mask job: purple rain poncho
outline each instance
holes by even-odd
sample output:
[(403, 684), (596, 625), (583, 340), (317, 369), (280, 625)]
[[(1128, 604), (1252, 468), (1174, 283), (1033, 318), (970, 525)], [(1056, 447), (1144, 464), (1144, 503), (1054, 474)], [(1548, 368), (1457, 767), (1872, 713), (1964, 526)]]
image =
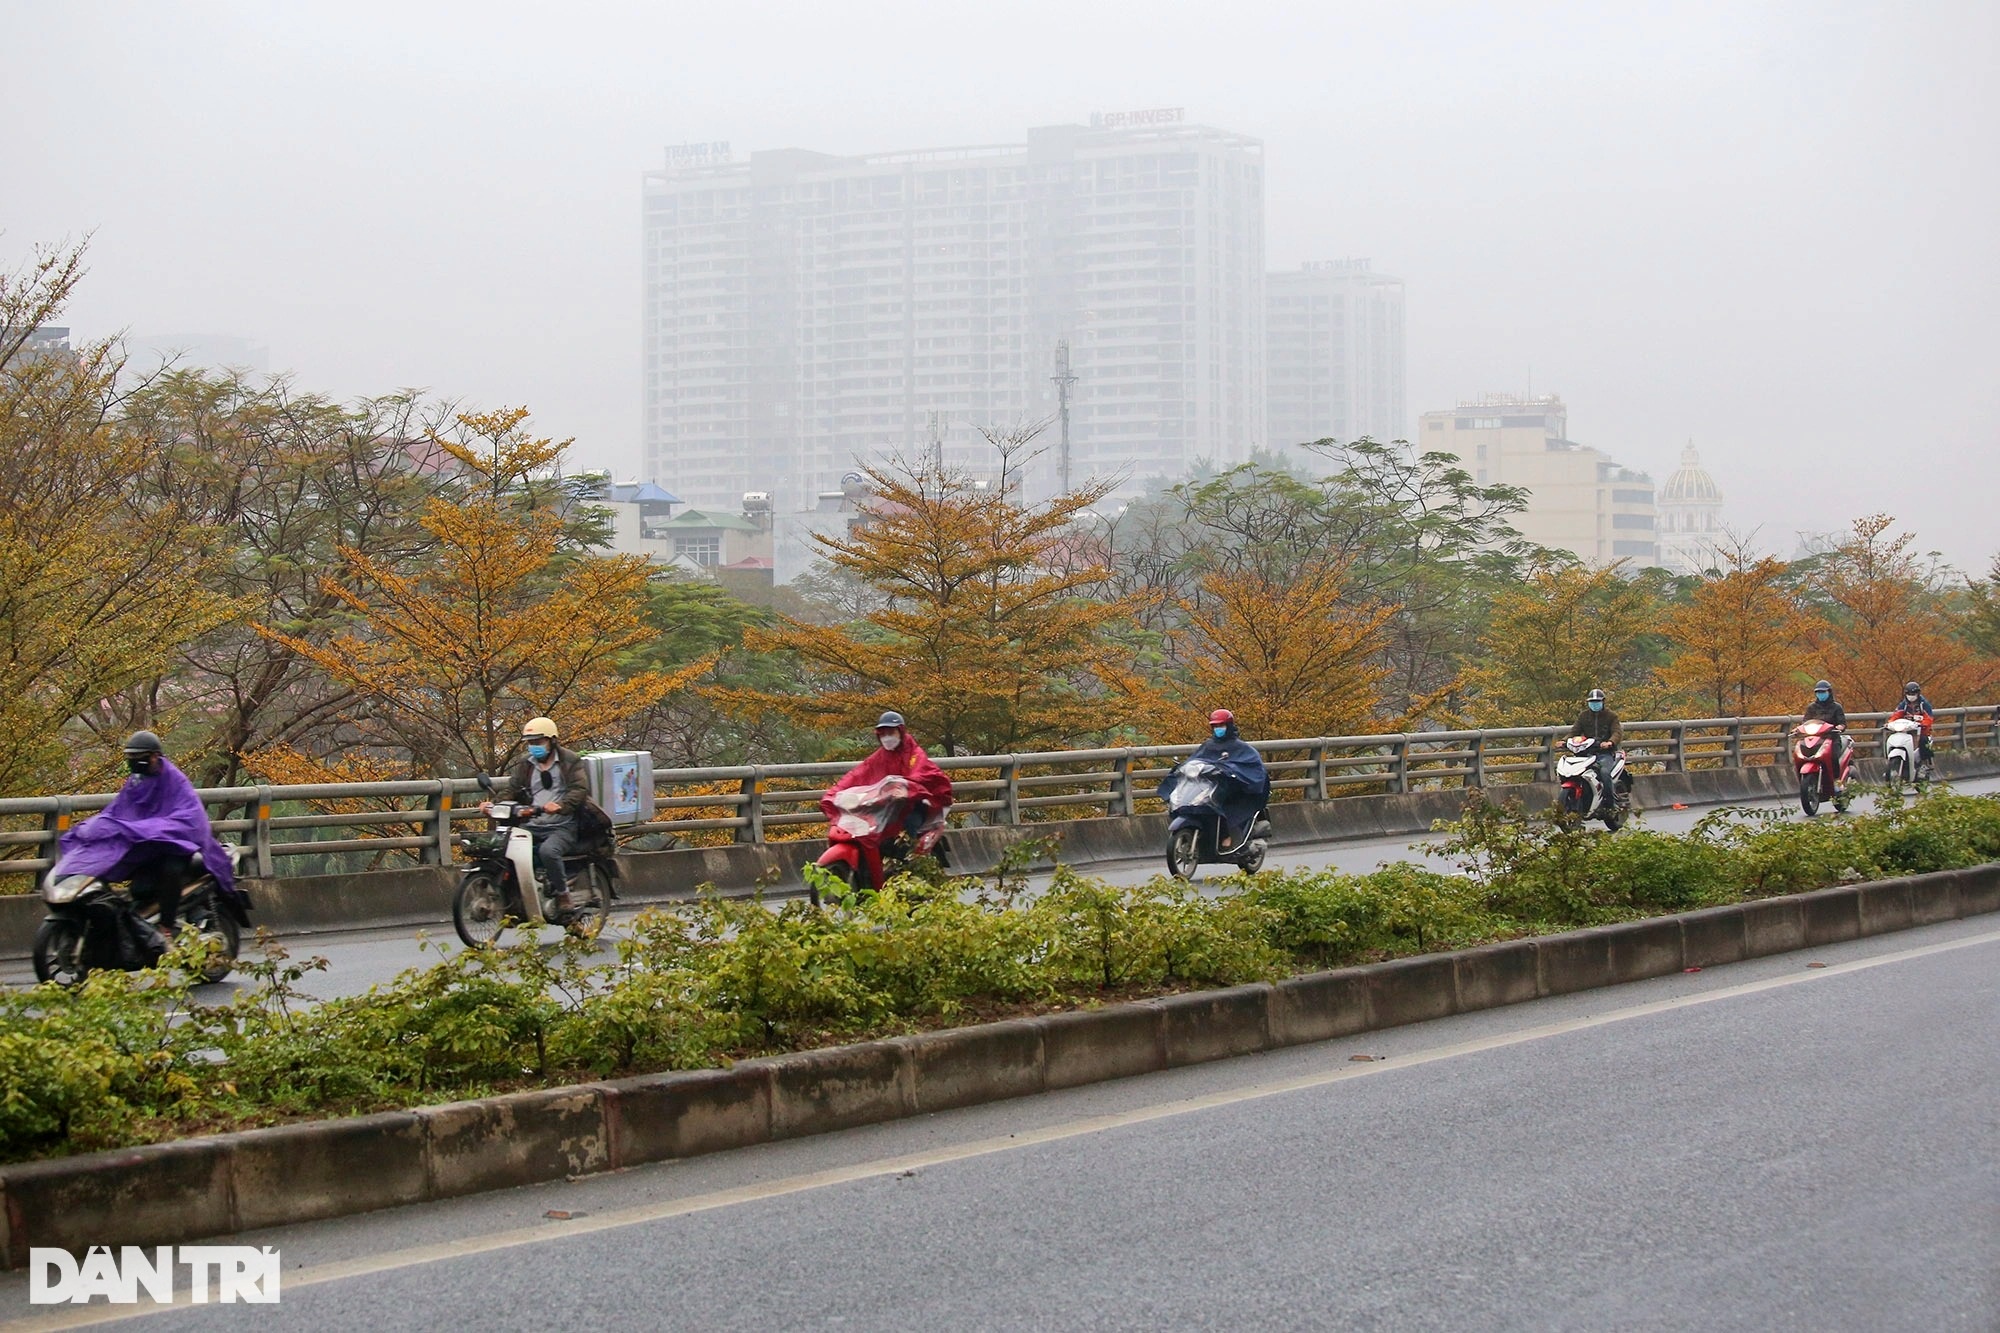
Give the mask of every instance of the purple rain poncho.
[(126, 879), (138, 858), (133, 854), (145, 845), (165, 846), (186, 854), (200, 852), (204, 866), (225, 894), (234, 894), (232, 858), (213, 835), (205, 809), (189, 778), (162, 756), (160, 772), (152, 776), (132, 775), (107, 807), (60, 836), (61, 855), (52, 873), (56, 875), (88, 874), (112, 880)]

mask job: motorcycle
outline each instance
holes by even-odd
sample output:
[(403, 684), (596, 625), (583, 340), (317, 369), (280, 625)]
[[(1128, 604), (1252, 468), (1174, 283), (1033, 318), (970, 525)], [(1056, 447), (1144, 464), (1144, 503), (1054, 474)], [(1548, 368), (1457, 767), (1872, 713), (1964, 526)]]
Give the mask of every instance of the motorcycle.
[[(613, 864), (607, 850), (585, 850), (564, 859), (564, 867), (573, 908), (559, 920), (550, 915), (536, 870), (534, 840), (528, 825), (534, 814), (532, 805), (493, 800), (487, 811), (493, 829), (463, 834), (456, 841), (471, 863), (463, 872), (453, 900), (453, 924), (460, 939), (469, 947), (494, 942), (509, 926), (531, 921), (561, 926), (591, 940), (601, 932), (615, 894), (612, 884)], [(496, 789), (492, 778), (482, 775), (477, 782), (489, 794)]]
[(1831, 723), (1810, 719), (1791, 730), (1789, 750), (1791, 762), (1798, 777), (1801, 809), (1807, 817), (1815, 816), (1822, 803), (1830, 801), (1838, 812), (1846, 812), (1850, 802), (1847, 787), (1852, 773), (1853, 747), (1842, 744), (1842, 735)]
[(1929, 766), (1921, 761), (1921, 742), (1925, 728), (1921, 719), (1910, 717), (1892, 717), (1883, 724), (1883, 744), (1886, 782), (1898, 790), (1910, 782), (1921, 786), (1931, 778)]
[[(38, 981), (70, 986), (81, 983), (90, 972), (102, 970), (138, 971), (153, 965), (170, 942), (157, 925), (158, 904), (137, 905), (127, 885), (89, 874), (65, 874), (60, 861), (46, 875), (41, 893), (49, 913), (38, 927), (32, 943), (32, 964)], [(240, 947), (241, 933), (249, 928), (249, 894), (239, 887), (225, 894), (196, 852), (190, 860), (196, 877), (180, 891), (179, 919), (197, 929), (207, 950), (201, 970), (202, 980), (212, 983), (223, 981), (233, 969)], [(226, 848), (239, 874), (249, 849), (227, 844)]]
[(1626, 783), (1626, 754), (1621, 749), (1614, 754), (1611, 783), (1607, 786), (1602, 780), (1596, 756), (1597, 742), (1586, 736), (1570, 736), (1565, 743), (1566, 753), (1557, 759), (1556, 774), (1561, 787), (1561, 809), (1566, 814), (1579, 817), (1583, 821), (1600, 818), (1609, 832), (1617, 832), (1628, 816), (1617, 800), (1619, 789)]
[[(872, 784), (846, 788), (821, 800), (828, 817), (828, 847), (815, 863), (852, 891), (872, 891), (919, 857), (932, 857), (942, 864), (950, 864), (944, 838), (946, 819), (943, 809), (931, 810), (915, 830), (906, 829), (906, 817), (916, 791), (905, 777), (890, 775)], [(808, 881), (808, 896), (815, 907), (823, 904), (819, 886)]]
[(1171, 770), (1161, 785), (1161, 798), (1168, 808), (1168, 837), (1165, 859), (1171, 876), (1190, 880), (1203, 863), (1233, 864), (1246, 874), (1257, 874), (1265, 861), (1272, 829), (1266, 809), (1258, 808), (1245, 829), (1231, 828), (1223, 807), (1224, 785), (1235, 781), (1216, 764), (1193, 757)]

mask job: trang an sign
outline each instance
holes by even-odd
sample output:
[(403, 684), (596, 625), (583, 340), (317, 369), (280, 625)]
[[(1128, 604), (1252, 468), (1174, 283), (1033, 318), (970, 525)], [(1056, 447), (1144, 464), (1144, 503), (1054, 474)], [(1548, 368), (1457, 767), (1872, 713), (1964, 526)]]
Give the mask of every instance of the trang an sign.
[(280, 1254), (274, 1247), (218, 1246), (143, 1247), (123, 1246), (115, 1257), (109, 1247), (92, 1247), (81, 1261), (64, 1249), (34, 1247), (29, 1256), (30, 1304), (87, 1304), (100, 1300), (112, 1305), (139, 1303), (141, 1290), (157, 1305), (173, 1302), (178, 1269), (186, 1269), (185, 1287), (193, 1303), (280, 1303)]
[(702, 143), (686, 143), (668, 146), (666, 151), (669, 168), (701, 166), (729, 162), (733, 157), (730, 141), (714, 141)]
[(1090, 127), (1098, 129), (1111, 129), (1134, 128), (1179, 123), (1185, 120), (1184, 108), (1176, 107), (1105, 113), (1092, 113)]

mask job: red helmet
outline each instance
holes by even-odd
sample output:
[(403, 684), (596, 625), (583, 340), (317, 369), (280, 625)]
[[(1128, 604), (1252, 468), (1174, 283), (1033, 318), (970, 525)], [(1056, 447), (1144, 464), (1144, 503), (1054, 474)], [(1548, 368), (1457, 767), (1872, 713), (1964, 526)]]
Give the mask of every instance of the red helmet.
[(1212, 712), (1209, 721), (1211, 726), (1219, 726), (1234, 725), (1234, 714), (1229, 709), (1217, 709)]

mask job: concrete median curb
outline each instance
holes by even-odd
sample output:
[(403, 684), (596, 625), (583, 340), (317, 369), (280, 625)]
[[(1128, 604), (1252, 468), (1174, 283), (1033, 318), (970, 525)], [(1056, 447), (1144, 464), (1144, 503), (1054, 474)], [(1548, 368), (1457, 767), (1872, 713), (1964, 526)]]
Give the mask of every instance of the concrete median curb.
[(743, 1147), (1356, 1034), (2000, 910), (2000, 863), (1975, 868), (1868, 883), (1286, 979), (750, 1060), (728, 1069), (657, 1074), (332, 1121), (312, 1122), (0, 1168), (0, 1261), (21, 1267), (30, 1247), (169, 1243), (436, 1200)]

